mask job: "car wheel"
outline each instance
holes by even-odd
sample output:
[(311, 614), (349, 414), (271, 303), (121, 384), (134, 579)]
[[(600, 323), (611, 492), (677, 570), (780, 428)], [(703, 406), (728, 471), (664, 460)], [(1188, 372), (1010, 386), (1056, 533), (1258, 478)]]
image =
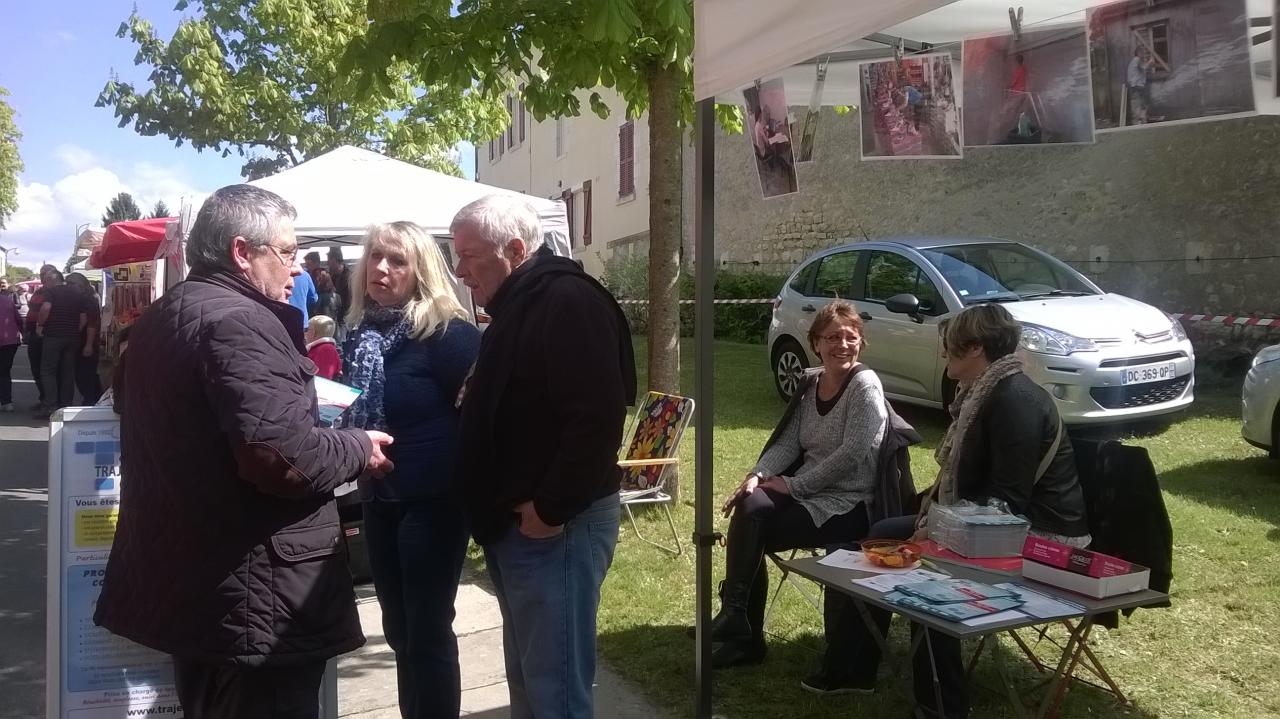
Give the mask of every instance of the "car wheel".
[(781, 398), (785, 401), (789, 401), (794, 393), (804, 370), (807, 366), (807, 359), (801, 347), (794, 339), (784, 338), (776, 344), (773, 354), (772, 365), (776, 390)]

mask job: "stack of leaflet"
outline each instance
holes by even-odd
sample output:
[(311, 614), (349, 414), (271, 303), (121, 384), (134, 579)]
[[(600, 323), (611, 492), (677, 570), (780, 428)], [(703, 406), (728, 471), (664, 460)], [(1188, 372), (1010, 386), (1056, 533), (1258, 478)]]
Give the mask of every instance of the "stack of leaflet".
[(997, 587), (968, 580), (952, 578), (898, 585), (895, 590), (884, 596), (885, 601), (952, 621), (960, 622), (1020, 607), (1024, 602), (1019, 593), (1008, 588)]

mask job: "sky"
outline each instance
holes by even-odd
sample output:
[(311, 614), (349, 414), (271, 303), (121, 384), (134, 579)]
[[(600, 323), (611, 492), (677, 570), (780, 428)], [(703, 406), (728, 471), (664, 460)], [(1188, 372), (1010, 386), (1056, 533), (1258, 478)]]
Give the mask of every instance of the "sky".
[[(108, 201), (121, 191), (130, 192), (146, 215), (159, 199), (176, 213), (185, 196), (197, 207), (204, 197), (218, 187), (239, 182), (242, 159), (235, 153), (225, 159), (213, 151), (198, 152), (187, 145), (177, 149), (167, 137), (141, 137), (129, 126), (120, 129), (112, 108), (93, 107), (112, 70), (141, 89), (148, 71), (133, 64), (136, 49), (130, 40), (114, 36), (118, 27), (130, 14), (135, 0), (0, 0), (0, 85), (8, 89), (19, 129), (24, 135), (18, 147), (26, 168), (19, 177), (18, 209), (0, 232), (0, 246), (18, 249), (8, 257), (11, 263), (35, 268), (46, 261), (61, 266), (72, 253), (77, 228), (87, 223), (97, 228)], [(160, 39), (169, 39), (181, 18), (173, 0), (136, 0), (140, 15), (152, 22)], [(459, 148), (467, 178), (474, 178), (474, 157), (469, 145)]]

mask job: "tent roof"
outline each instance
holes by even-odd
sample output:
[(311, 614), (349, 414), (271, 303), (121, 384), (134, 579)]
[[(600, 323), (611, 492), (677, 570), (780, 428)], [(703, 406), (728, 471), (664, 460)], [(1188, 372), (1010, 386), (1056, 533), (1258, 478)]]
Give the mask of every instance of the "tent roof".
[(108, 226), (104, 234), (102, 242), (91, 254), (88, 266), (94, 268), (102, 268), (137, 262), (144, 262), (153, 260), (165, 236), (165, 228), (168, 223), (176, 222), (178, 218), (153, 218), (141, 220), (116, 222)]
[[(856, 72), (838, 66), (872, 58), (892, 56), (892, 46), (884, 40), (906, 39), (908, 55), (923, 42), (959, 56), (959, 41), (968, 36), (1010, 32), (1007, 0), (701, 0), (695, 4), (696, 24), (694, 76), (697, 99), (719, 96), (720, 101), (735, 104), (742, 101), (738, 91), (758, 79), (785, 77), (788, 98), (799, 98), (792, 104), (805, 104), (814, 81), (813, 70), (800, 64), (830, 53), (832, 62), (823, 98), (824, 104), (858, 104)], [(1103, 0), (1038, 0), (1024, 5), (1023, 27), (1032, 28), (1063, 23), (1084, 23), (1086, 8), (1104, 4)], [(1265, 78), (1271, 78), (1272, 41), (1255, 40), (1251, 53), (1256, 73)], [(1271, 17), (1272, 9), (1270, 0), (1245, 0), (1249, 17)], [(1259, 111), (1280, 112), (1269, 91), (1258, 95)]]
[(360, 148), (344, 146), (271, 176), (249, 183), (279, 194), (293, 204), (298, 213), (295, 225), (301, 244), (307, 244), (306, 239), (323, 238), (346, 243), (357, 242), (370, 223), (406, 220), (415, 222), (434, 234), (446, 234), (456, 212), (469, 202), (491, 194), (520, 195), (538, 211), (545, 232), (558, 232), (567, 238), (568, 226), (563, 202), (530, 196), (443, 174)]

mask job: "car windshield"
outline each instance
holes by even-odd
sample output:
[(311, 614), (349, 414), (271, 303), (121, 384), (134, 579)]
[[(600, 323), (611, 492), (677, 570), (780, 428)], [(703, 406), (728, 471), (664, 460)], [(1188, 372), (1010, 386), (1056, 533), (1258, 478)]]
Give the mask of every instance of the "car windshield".
[(943, 276), (965, 304), (1017, 301), (1036, 298), (1093, 295), (1100, 293), (1084, 277), (1067, 265), (1017, 244), (1001, 244), (963, 245), (926, 249), (920, 251)]

